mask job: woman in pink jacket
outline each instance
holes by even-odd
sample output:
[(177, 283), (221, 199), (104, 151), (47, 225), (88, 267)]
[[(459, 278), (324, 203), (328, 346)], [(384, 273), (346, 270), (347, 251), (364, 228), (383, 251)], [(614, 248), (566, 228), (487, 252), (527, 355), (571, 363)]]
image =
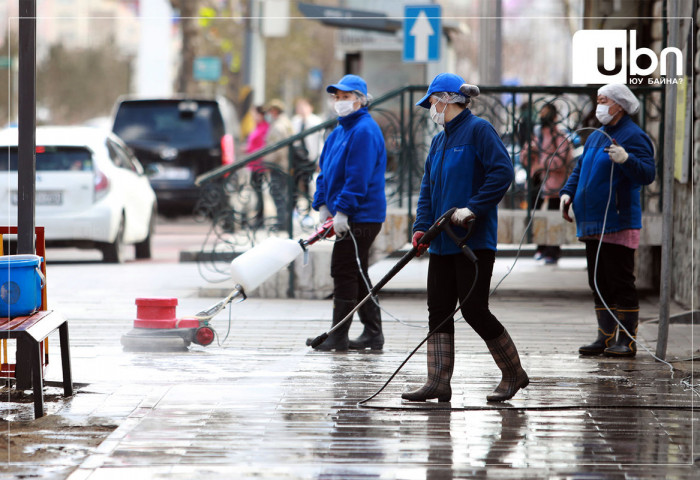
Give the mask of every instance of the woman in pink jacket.
[[(263, 184), (265, 180), (265, 173), (266, 169), (263, 163), (265, 158), (260, 158), (248, 163), (247, 167), (251, 172), (251, 185), (256, 195), (255, 215), (252, 220), (252, 226), (256, 228), (262, 226), (264, 221), (263, 208), (264, 199), (263, 194)], [(261, 106), (256, 106), (253, 110), (253, 116), (255, 123), (255, 129), (248, 135), (245, 153), (250, 154), (265, 147), (267, 134), (269, 129), (269, 125), (266, 121), (264, 115), (265, 112)]]
[[(532, 137), (527, 145), (521, 152), (520, 160), (522, 165), (529, 168), (532, 181), (531, 193), (532, 203), (538, 193), (549, 164), (549, 171), (545, 180), (541, 195), (534, 206), (537, 210), (546, 202), (546, 210), (559, 210), (559, 191), (567, 180), (569, 168), (573, 160), (573, 145), (568, 136), (557, 127), (557, 110), (553, 103), (547, 103), (542, 108), (539, 115), (540, 123), (540, 128), (535, 130)], [(538, 245), (535, 259), (544, 258), (545, 264), (556, 264), (561, 255), (561, 248), (557, 245)]]

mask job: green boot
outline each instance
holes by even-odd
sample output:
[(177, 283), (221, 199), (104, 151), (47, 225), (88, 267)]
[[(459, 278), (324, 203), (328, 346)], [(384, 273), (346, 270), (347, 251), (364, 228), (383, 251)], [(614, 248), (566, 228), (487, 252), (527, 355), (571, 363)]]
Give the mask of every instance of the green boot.
[[(579, 348), (579, 354), (586, 356), (601, 355), (607, 347), (611, 346), (614, 342), (618, 326), (616, 320), (604, 306), (596, 306), (595, 311), (598, 324), (598, 335), (595, 341), (591, 344), (585, 345)], [(616, 311), (613, 309), (613, 313)]]
[(637, 351), (636, 344), (636, 338), (638, 323), (639, 309), (633, 309), (625, 310), (617, 308), (617, 316), (620, 322), (631, 335), (628, 335), (621, 327), (619, 330), (617, 340), (614, 345), (609, 347), (604, 350), (604, 355), (610, 357), (634, 357)]

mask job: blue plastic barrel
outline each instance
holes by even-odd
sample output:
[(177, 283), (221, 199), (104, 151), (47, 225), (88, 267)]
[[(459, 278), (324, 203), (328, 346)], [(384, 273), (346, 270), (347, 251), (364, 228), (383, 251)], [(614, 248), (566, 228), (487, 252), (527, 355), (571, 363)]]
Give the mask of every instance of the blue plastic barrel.
[(0, 318), (9, 318), (28, 315), (36, 311), (41, 305), (41, 292), (44, 285), (44, 280), (40, 268), (43, 257), (36, 255), (8, 255), (0, 257)]

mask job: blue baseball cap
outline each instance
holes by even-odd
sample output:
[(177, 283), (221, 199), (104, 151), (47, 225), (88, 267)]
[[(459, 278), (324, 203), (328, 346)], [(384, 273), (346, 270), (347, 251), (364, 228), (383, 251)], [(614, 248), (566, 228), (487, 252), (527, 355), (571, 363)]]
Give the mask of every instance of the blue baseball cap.
[(367, 95), (367, 85), (365, 81), (360, 77), (356, 75), (348, 74), (341, 78), (341, 79), (338, 83), (327, 86), (326, 91), (329, 93), (334, 93), (338, 90), (346, 92), (357, 91), (361, 92), (363, 95)]
[(442, 92), (455, 93), (461, 95), (465, 95), (460, 92), (460, 87), (466, 82), (461, 76), (450, 73), (440, 73), (432, 81), (425, 96), (414, 105), (429, 109), (430, 107), (429, 98), (432, 94)]

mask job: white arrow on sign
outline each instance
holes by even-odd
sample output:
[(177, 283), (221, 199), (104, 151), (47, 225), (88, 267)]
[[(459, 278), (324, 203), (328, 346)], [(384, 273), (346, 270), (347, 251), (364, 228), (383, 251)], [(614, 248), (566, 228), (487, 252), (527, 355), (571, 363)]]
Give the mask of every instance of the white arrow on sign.
[(428, 61), (428, 48), (429, 38), (435, 33), (425, 13), (422, 9), (416, 19), (416, 20), (409, 33), (410, 35), (414, 37), (414, 61)]

